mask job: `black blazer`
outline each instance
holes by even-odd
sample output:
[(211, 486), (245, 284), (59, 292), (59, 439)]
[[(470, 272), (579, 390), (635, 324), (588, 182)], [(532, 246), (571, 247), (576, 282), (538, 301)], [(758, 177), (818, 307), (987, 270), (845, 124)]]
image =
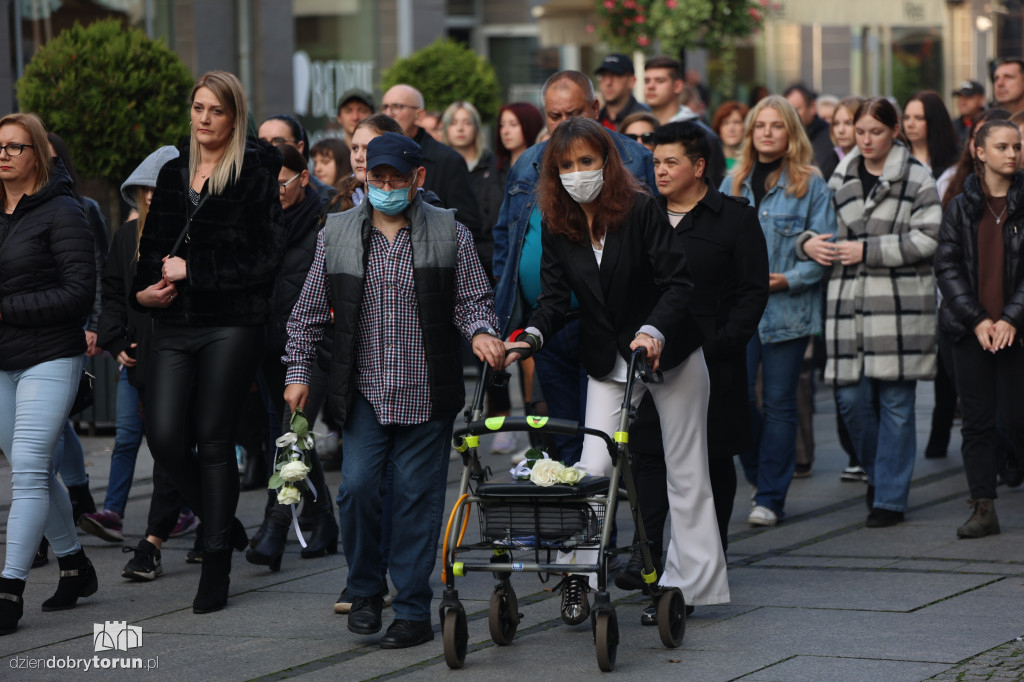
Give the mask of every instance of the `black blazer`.
[(630, 353), (629, 346), (642, 325), (652, 325), (666, 337), (660, 366), (667, 371), (681, 364), (702, 342), (701, 335), (688, 310), (693, 284), (681, 242), (675, 238), (665, 213), (654, 198), (639, 192), (622, 226), (607, 235), (600, 271), (589, 239), (575, 244), (563, 236), (550, 234), (546, 220), (542, 230), (541, 295), (527, 326), (536, 327), (546, 339), (564, 326), (573, 292), (580, 303), (580, 355), (582, 363), (590, 376), (600, 378), (611, 374), (617, 353), (628, 360)]
[[(769, 269), (766, 243), (756, 212), (745, 199), (723, 195), (710, 184), (706, 195), (675, 229), (675, 237), (684, 247), (696, 285), (689, 308), (704, 337), (703, 348), (711, 383), (708, 419), (708, 456), (731, 456), (748, 449), (751, 444), (746, 363), (746, 346), (756, 330), (769, 296), (768, 277)], [(650, 396), (645, 396), (631, 431), (631, 448), (645, 454), (661, 454), (662, 444), (659, 417)], [(664, 211), (667, 201), (660, 197), (659, 203)]]

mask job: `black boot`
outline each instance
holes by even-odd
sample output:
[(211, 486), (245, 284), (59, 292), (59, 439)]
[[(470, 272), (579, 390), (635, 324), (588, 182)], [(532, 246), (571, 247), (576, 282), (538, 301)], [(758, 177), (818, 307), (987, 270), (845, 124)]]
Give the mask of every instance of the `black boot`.
[(217, 551), (204, 551), (202, 561), (202, 571), (198, 590), (193, 603), (193, 613), (198, 614), (210, 613), (223, 609), (227, 603), (230, 580), (231, 560), (231, 549)]
[(196, 529), (193, 548), (186, 553), (186, 563), (193, 564), (202, 564), (203, 539), (204, 535), (203, 526), (201, 522)]
[(46, 565), (49, 563), (48, 554), (49, 544), (46, 538), (43, 537), (32, 563), (32, 568), (38, 568)]
[(98, 588), (96, 572), (91, 562), (81, 549), (74, 554), (64, 557), (58, 557), (58, 562), (60, 569), (60, 576), (56, 592), (51, 598), (43, 602), (42, 611), (54, 611), (71, 609), (76, 606), (78, 598), (87, 597), (95, 593)]
[(264, 524), (267, 529), (257, 545), (246, 552), (246, 560), (252, 564), (269, 566), (271, 571), (279, 571), (290, 524), (290, 520), (281, 509), (274, 509), (268, 517), (264, 519)]
[(328, 554), (336, 554), (338, 550), (339, 529), (332, 510), (326, 513), (322, 512), (314, 519), (314, 529), (306, 548), (301, 551), (301, 557), (305, 559), (322, 557)]
[(238, 551), (244, 551), (249, 544), (249, 539), (243, 525), (237, 517), (233, 519), (230, 534), (230, 543), (233, 548)]
[(18, 622), (23, 614), (23, 594), (26, 582), (18, 579), (0, 577), (0, 635), (7, 635), (16, 631)]
[(249, 540), (249, 548), (255, 548), (259, 544), (270, 525), (270, 515), (277, 503), (275, 490), (268, 490), (268, 499), (265, 507), (265, 511), (262, 523), (260, 527)]
[(68, 486), (68, 491), (72, 506), (73, 518), (76, 526), (84, 513), (95, 513), (97, 510), (87, 483), (74, 486)]

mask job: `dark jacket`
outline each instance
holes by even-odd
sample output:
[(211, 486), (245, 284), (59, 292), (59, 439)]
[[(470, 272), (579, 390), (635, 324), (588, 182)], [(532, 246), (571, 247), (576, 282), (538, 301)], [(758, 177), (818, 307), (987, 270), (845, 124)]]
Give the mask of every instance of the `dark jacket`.
[(24, 369), (52, 360), (83, 355), (86, 349), (83, 325), (94, 301), (96, 276), (93, 237), (80, 203), (73, 194), (71, 179), (62, 163), (58, 160), (49, 180), (37, 193), (23, 196), (10, 216), (0, 216), (0, 367), (4, 371)]
[[(751, 442), (748, 402), (748, 381), (746, 365), (746, 345), (756, 331), (769, 296), (767, 246), (756, 211), (744, 199), (723, 195), (710, 184), (706, 194), (675, 228), (675, 237), (682, 243), (695, 284), (689, 310), (704, 336), (703, 350), (710, 378), (711, 390), (708, 415), (708, 456), (731, 456), (750, 448)], [(642, 401), (630, 435), (631, 447), (645, 454), (663, 453), (659, 417), (649, 393)], [(667, 201), (662, 197), (658, 202), (665, 211)]]
[(827, 182), (838, 165), (839, 159), (830, 136), (830, 125), (815, 114), (811, 123), (804, 128), (811, 143), (813, 151), (815, 164), (822, 173), (823, 177)]
[(481, 235), (485, 243), (492, 245), (490, 255), (486, 258), (481, 253), (481, 261), (488, 276), (492, 276), (493, 254), (493, 226), (498, 222), (498, 215), (504, 198), (507, 170), (499, 168), (496, 156), (488, 150), (484, 150), (477, 164), (470, 173), (477, 203), (481, 214)]
[(281, 269), (274, 286), (267, 329), (267, 357), (283, 355), (287, 340), (286, 325), (292, 309), (301, 292), (315, 254), (318, 234), (318, 219), (323, 203), (320, 195), (311, 187), (306, 187), (304, 199), (283, 211), (285, 231), (285, 247)]
[(702, 342), (701, 334), (688, 311), (693, 285), (681, 241), (675, 238), (665, 213), (654, 198), (645, 193), (638, 193), (621, 227), (606, 236), (602, 263), (599, 270), (589, 238), (575, 244), (563, 236), (551, 234), (545, 221), (542, 233), (543, 252), (541, 266), (542, 293), (526, 327), (536, 327), (547, 340), (565, 324), (573, 292), (580, 303), (580, 359), (588, 374), (599, 379), (609, 375), (614, 367), (616, 353), (628, 360), (630, 353), (629, 346), (642, 325), (652, 325), (666, 337), (660, 366), (667, 371), (681, 364)]
[(161, 279), (162, 258), (169, 254), (187, 225), (187, 236), (175, 254), (187, 261), (187, 279), (177, 283), (178, 295), (170, 307), (151, 309), (154, 319), (165, 324), (202, 326), (209, 325), (239, 326), (264, 324), (269, 311), (269, 298), (284, 252), (284, 230), (277, 178), (283, 161), (280, 153), (269, 144), (248, 139), (240, 174), (220, 195), (209, 195), (204, 188), (200, 205), (194, 211), (188, 195), (189, 144), (187, 139), (179, 146), (180, 156), (166, 163), (159, 173), (156, 189), (141, 239), (138, 269), (133, 287), (134, 294)]
[(488, 225), (485, 230), (465, 159), (451, 148), (437, 141), (420, 127), (417, 134), (413, 139), (421, 146), (423, 158), (423, 166), (426, 170), (424, 189), (435, 193), (445, 208), (457, 209), (456, 219), (468, 228), (472, 235), (481, 261), (486, 270), (490, 274), (494, 251), (492, 231), (493, 225)]
[(99, 317), (101, 313), (102, 288), (100, 280), (106, 261), (108, 250), (108, 234), (105, 220), (98, 204), (95, 200), (87, 197), (81, 198), (86, 217), (94, 236), (94, 249), (97, 277), (94, 300), (87, 325), (87, 329), (94, 332), (98, 330)]
[(128, 303), (135, 275), (138, 244), (138, 220), (131, 220), (122, 225), (114, 235), (102, 278), (102, 308), (98, 328), (98, 344), (114, 358), (122, 351), (127, 350), (133, 342), (137, 344), (135, 351), (128, 351), (137, 361), (137, 366), (128, 368), (128, 381), (137, 388), (143, 388), (144, 382), (145, 349), (150, 327), (150, 313)]
[[(939, 317), (940, 329), (955, 342), (972, 333), (974, 327), (989, 316), (978, 300), (978, 273), (977, 228), (985, 208), (985, 199), (978, 176), (972, 175), (966, 179), (963, 193), (954, 198), (945, 211), (939, 234), (939, 242), (934, 259), (937, 283), (942, 295)], [(1007, 196), (1007, 220), (1003, 223), (1004, 259), (1004, 306), (1001, 318), (1014, 325), (1017, 330), (1024, 329), (1024, 211), (1024, 172), (1017, 170)]]

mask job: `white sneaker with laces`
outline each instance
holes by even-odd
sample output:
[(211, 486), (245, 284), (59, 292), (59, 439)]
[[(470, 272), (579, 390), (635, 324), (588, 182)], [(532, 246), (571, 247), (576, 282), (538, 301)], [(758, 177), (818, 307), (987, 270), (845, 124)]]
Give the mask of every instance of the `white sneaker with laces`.
[(494, 438), (490, 450), (492, 454), (509, 454), (513, 452), (518, 448), (518, 444), (515, 432), (500, 432)]
[(748, 517), (748, 523), (753, 526), (775, 526), (778, 522), (778, 516), (775, 512), (768, 508), (763, 506), (758, 505), (753, 508)]

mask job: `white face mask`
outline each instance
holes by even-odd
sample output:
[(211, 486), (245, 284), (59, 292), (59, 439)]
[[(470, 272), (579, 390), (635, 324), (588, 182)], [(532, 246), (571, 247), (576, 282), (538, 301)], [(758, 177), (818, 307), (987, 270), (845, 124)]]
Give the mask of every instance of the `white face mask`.
[(572, 199), (580, 204), (589, 204), (597, 198), (603, 187), (603, 169), (573, 172), (560, 174), (561, 183)]

